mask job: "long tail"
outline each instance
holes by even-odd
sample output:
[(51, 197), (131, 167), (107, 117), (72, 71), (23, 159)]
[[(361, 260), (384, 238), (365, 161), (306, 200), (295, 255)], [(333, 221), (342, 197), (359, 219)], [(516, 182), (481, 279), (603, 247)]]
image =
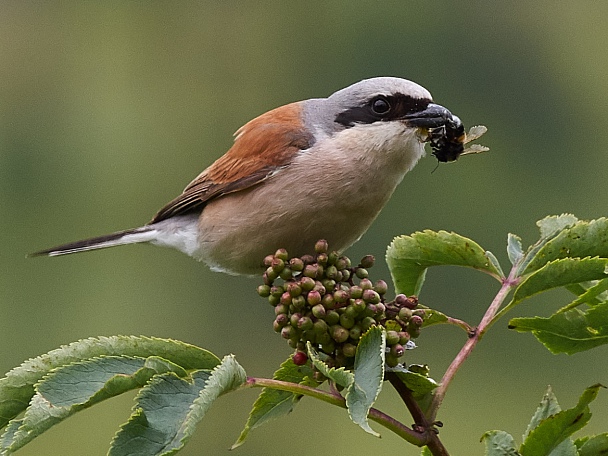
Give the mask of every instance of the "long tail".
[(121, 245), (137, 243), (148, 242), (156, 239), (158, 232), (153, 226), (144, 226), (138, 228), (126, 230), (102, 236), (87, 239), (58, 246), (33, 253), (27, 256), (56, 256), (110, 247)]

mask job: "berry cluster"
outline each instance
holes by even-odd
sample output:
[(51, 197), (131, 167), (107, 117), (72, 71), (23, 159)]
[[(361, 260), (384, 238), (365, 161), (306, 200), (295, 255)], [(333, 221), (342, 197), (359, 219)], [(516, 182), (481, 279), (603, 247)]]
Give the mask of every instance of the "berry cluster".
[(290, 258), (286, 250), (280, 249), (273, 255), (267, 256), (264, 261), (267, 268), (263, 276), (264, 284), (257, 289), (259, 295), (267, 298), (275, 310), (274, 330), (280, 333), (296, 351), (294, 362), (301, 364), (307, 363), (306, 342), (310, 342), (316, 349), (328, 355), (328, 362), (337, 367), (352, 367), (357, 345), (361, 335), (374, 325), (382, 325), (387, 331), (387, 346), (386, 361), (389, 366), (396, 366), (407, 348), (414, 345), (409, 340), (419, 336), (425, 313), (424, 309), (417, 309), (417, 298), (413, 296), (397, 295), (393, 301), (387, 302), (384, 297), (389, 286), (382, 280), (372, 282), (368, 277), (368, 269), (374, 265), (374, 257), (370, 255), (363, 257), (358, 266), (353, 267), (349, 258), (329, 251), (327, 241), (321, 240), (314, 245), (316, 254)]

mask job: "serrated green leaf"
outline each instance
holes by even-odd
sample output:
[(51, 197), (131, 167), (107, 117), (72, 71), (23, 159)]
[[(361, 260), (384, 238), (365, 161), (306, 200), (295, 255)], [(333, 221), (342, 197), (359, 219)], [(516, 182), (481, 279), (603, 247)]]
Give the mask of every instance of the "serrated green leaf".
[(507, 249), (508, 257), (512, 265), (515, 265), (521, 261), (524, 255), (523, 249), (520, 237), (514, 234), (510, 233), (508, 235)]
[(487, 257), (484, 250), (475, 242), (457, 234), (444, 231), (435, 232), (430, 229), (407, 236), (401, 236), (394, 239), (387, 249), (386, 258), (397, 292), (409, 295), (418, 295), (422, 286), (427, 268), (440, 265), (454, 265), (474, 268), (487, 273), (500, 280), (502, 275)]
[(345, 388), (351, 385), (354, 381), (354, 374), (343, 367), (337, 369), (332, 367), (331, 369), (319, 356), (319, 355), (309, 342), (307, 344), (307, 349), (308, 355), (316, 369), (323, 375), (337, 384)]
[(599, 219), (590, 221), (578, 221), (574, 224), (566, 226), (562, 229), (553, 237), (543, 244), (533, 256), (523, 271), (523, 274), (527, 274), (540, 268), (548, 262), (563, 258), (572, 257), (584, 258), (585, 257), (596, 257), (608, 258), (608, 219), (604, 218)]
[(519, 456), (515, 446), (515, 442), (512, 436), (504, 431), (496, 430), (485, 432), (481, 439), (485, 444), (485, 456)]
[[(567, 289), (572, 292), (578, 291), (578, 297), (570, 303), (562, 308), (560, 312), (565, 311), (583, 304), (594, 305), (606, 301), (606, 290), (608, 290), (608, 279), (599, 280), (578, 284), (573, 284)], [(574, 288), (574, 285), (578, 285), (579, 288)]]
[(219, 363), (219, 358), (208, 351), (186, 343), (173, 340), (146, 337), (126, 336), (113, 336), (86, 339), (63, 346), (44, 355), (28, 360), (18, 367), (8, 372), (4, 378), (0, 379), (0, 429), (5, 426), (9, 421), (25, 410), (35, 392), (34, 385), (53, 369), (91, 358), (103, 356), (124, 356), (147, 358), (151, 356), (158, 356), (171, 361), (185, 369), (210, 369)]
[(570, 409), (561, 411), (541, 421), (536, 428), (530, 432), (520, 448), (520, 452), (522, 456), (547, 456), (565, 440), (569, 438), (572, 434), (585, 426), (591, 417), (591, 414), (588, 406), (596, 397), (602, 385), (595, 385), (586, 389), (579, 400), (576, 406)]
[(0, 450), (4, 454), (9, 454), (17, 450), (54, 425), (77, 412), (104, 400), (135, 388), (141, 387), (154, 375), (174, 368), (181, 372), (186, 373), (180, 367), (169, 363), (160, 363), (156, 360), (149, 364), (162, 371), (156, 370), (146, 365), (146, 358), (107, 356), (71, 364), (54, 370), (40, 381), (36, 386), (37, 393), (34, 395), (16, 432), (12, 426), (2, 439), (5, 444)]
[(360, 338), (356, 352), (354, 368), (354, 381), (348, 386), (345, 397), (346, 403), (351, 420), (372, 435), (380, 437), (369, 425), (367, 416), (381, 390), (384, 377), (384, 373), (386, 342), (386, 335), (382, 327), (372, 327)]
[(509, 328), (521, 332), (530, 332), (548, 349), (554, 354), (561, 353), (572, 354), (587, 350), (608, 343), (608, 302), (591, 308), (584, 312), (577, 308), (555, 314), (548, 318), (539, 317), (523, 318), (515, 318), (509, 321)]
[(525, 278), (514, 291), (513, 297), (509, 306), (517, 305), (525, 299), (544, 291), (555, 288), (592, 280), (601, 280), (607, 277), (606, 268), (608, 265), (608, 259), (604, 258), (590, 258), (565, 258), (552, 261), (548, 263)]
[(608, 454), (608, 433), (605, 433), (594, 436), (588, 436), (581, 439), (577, 439), (574, 443), (578, 449), (578, 456), (595, 456)]
[[(536, 243), (529, 247), (519, 265), (517, 272), (518, 276), (522, 275), (522, 272), (527, 268), (531, 261), (535, 260), (537, 254), (550, 240), (556, 236), (563, 230), (574, 225), (579, 220), (571, 214), (563, 214), (560, 216), (548, 216), (536, 223), (540, 230), (540, 238)], [(528, 272), (532, 272), (531, 268)]]
[(421, 397), (432, 392), (438, 385), (436, 381), (429, 377), (419, 373), (417, 373), (407, 369), (392, 369), (412, 393), (415, 398)]
[(189, 417), (193, 403), (199, 396), (211, 375), (211, 370), (194, 371), (189, 379), (180, 378), (172, 372), (154, 377), (150, 383), (140, 391), (136, 398), (136, 405), (128, 423), (124, 424), (114, 438), (109, 453), (112, 456), (140, 454), (145, 455), (173, 454), (183, 447), (186, 437), (183, 428)]
[[(271, 388), (264, 388), (256, 400), (250, 413), (246, 424), (238, 439), (232, 447), (234, 449), (243, 444), (250, 431), (269, 421), (280, 417), (286, 415), (292, 411), (296, 403), (300, 400), (301, 396), (295, 394), (287, 391), (283, 391)], [(315, 387), (320, 384), (312, 379), (313, 371), (308, 365), (299, 366), (294, 363), (291, 355), (280, 367), (274, 374), (273, 379)]]
[(491, 263), (493, 267), (497, 270), (500, 276), (501, 277), (505, 277), (505, 275), (496, 256), (490, 251), (485, 251), (485, 255)]
[[(222, 362), (212, 370), (210, 376), (208, 371), (198, 371), (193, 374), (193, 382), (185, 381), (172, 374), (158, 377), (140, 392), (135, 410), (130, 419), (121, 429), (113, 441), (109, 454), (111, 456), (125, 456), (135, 454), (144, 454), (152, 456), (173, 454), (180, 450), (191, 437), (197, 425), (202, 419), (213, 403), (219, 396), (237, 388), (246, 381), (246, 373), (232, 355), (223, 358)], [(142, 452), (142, 447), (147, 450)]]
[(561, 411), (561, 409), (551, 387), (549, 386), (531, 420), (523, 436), (524, 441), (527, 438), (531, 431), (539, 425), (541, 421)]

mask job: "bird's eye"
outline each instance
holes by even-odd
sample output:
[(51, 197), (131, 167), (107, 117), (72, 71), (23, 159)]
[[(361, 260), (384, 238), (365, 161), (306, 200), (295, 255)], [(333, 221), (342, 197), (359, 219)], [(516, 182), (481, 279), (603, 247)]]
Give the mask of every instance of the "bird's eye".
[(384, 97), (378, 97), (374, 99), (373, 98), (371, 105), (372, 111), (376, 114), (383, 115), (387, 113), (391, 108), (390, 104), (386, 98)]

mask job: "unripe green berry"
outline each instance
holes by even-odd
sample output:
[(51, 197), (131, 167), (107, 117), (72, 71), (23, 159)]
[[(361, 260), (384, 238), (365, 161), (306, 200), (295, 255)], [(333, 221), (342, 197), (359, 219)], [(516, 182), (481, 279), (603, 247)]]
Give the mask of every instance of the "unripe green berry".
[(320, 319), (324, 319), (326, 316), (326, 311), (325, 307), (321, 304), (318, 304), (312, 307), (312, 313), (314, 317)]
[(348, 339), (349, 335), (349, 331), (343, 327), (339, 325), (334, 325), (330, 327), (330, 333), (335, 342), (339, 343), (343, 343), (344, 342)]
[(335, 280), (337, 279), (338, 271), (338, 270), (335, 265), (330, 265), (326, 267), (325, 274), (327, 278)]
[(290, 267), (293, 271), (298, 272), (302, 271), (304, 268), (304, 263), (302, 259), (298, 258), (294, 258), (290, 259), (289, 264)]
[(352, 305), (358, 315), (360, 315), (364, 312), (367, 307), (367, 305), (365, 301), (361, 299), (355, 299), (353, 305)]
[(351, 267), (351, 262), (349, 258), (345, 256), (341, 256), (336, 262), (336, 267), (340, 270), (346, 269)]
[(275, 306), (275, 315), (288, 314), (289, 310), (289, 305), (283, 304), (279, 304)]
[(322, 282), (323, 285), (327, 292), (331, 293), (332, 292), (335, 290), (336, 282), (335, 280), (329, 279), (324, 279)]
[(355, 357), (356, 351), (356, 346), (350, 343), (344, 343), (342, 347), (342, 351), (345, 357), (351, 358)]
[(327, 333), (328, 329), (328, 327), (327, 323), (323, 320), (317, 320), (313, 325), (313, 329), (317, 335), (325, 333)]
[(376, 304), (380, 302), (380, 295), (375, 291), (371, 289), (367, 289), (363, 291), (363, 295), (362, 299), (366, 302), (369, 303)]
[(368, 272), (365, 268), (359, 267), (355, 269), (355, 275), (360, 279), (364, 279), (368, 277), (369, 273)]
[(362, 332), (361, 326), (359, 324), (355, 324), (349, 331), (349, 337), (354, 340), (356, 340), (360, 339)]
[(374, 256), (370, 255), (367, 255), (363, 257), (360, 262), (360, 266), (363, 268), (370, 268), (374, 266), (375, 260)]
[(339, 254), (335, 251), (333, 251), (328, 254), (328, 264), (332, 265), (336, 265), (335, 264), (339, 257)]
[(290, 320), (290, 324), (296, 329), (299, 319), (303, 317), (303, 314), (299, 313), (300, 312), (296, 312), (294, 313), (293, 313), (289, 316)]
[(369, 290), (373, 289), (373, 284), (370, 279), (365, 278), (360, 281), (359, 286), (364, 290)]
[(275, 271), (272, 267), (268, 267), (266, 271), (265, 272), (265, 276), (270, 283), (271, 283), (275, 280), (276, 280), (279, 275), (277, 271)]
[(267, 299), (271, 305), (275, 306), (280, 303), (280, 298), (279, 296), (270, 295)]
[(333, 294), (334, 301), (339, 304), (343, 304), (347, 302), (349, 298), (349, 294), (345, 291), (340, 289), (336, 290)]
[(279, 259), (285, 261), (287, 261), (289, 257), (287, 252), (286, 249), (282, 248), (276, 251), (274, 255), (275, 259)]
[(398, 315), (401, 320), (405, 322), (409, 321), (412, 316), (412, 310), (408, 308), (404, 307), (402, 307), (399, 311)]
[(357, 299), (362, 298), (363, 294), (363, 290), (360, 286), (354, 285), (350, 288), (350, 294), (351, 298)]
[(355, 321), (354, 317), (350, 316), (346, 313), (345, 313), (341, 315), (339, 320), (340, 324), (343, 328), (349, 329), (353, 327), (355, 323)]
[(293, 278), (293, 274), (291, 269), (288, 267), (286, 267), (280, 272), (279, 277), (284, 280), (289, 280)]
[(291, 339), (298, 334), (293, 326), (287, 325), (289, 326), (284, 326), (281, 330), (281, 336), (285, 339)]
[(328, 243), (326, 240), (320, 239), (322, 240), (317, 241), (314, 248), (316, 253), (319, 254), (323, 253), (327, 253), (328, 249)]
[(299, 282), (301, 287), (303, 291), (309, 291), (313, 289), (315, 287), (315, 283), (316, 283), (314, 279), (309, 277), (302, 277)]
[(300, 337), (299, 335), (295, 337), (288, 339), (288, 344), (291, 348), (296, 349), (297, 349), (300, 343)]
[(293, 297), (300, 296), (302, 293), (302, 289), (300, 285), (298, 283), (294, 282), (288, 282), (286, 288), (288, 293)]
[(423, 323), (423, 319), (419, 316), (417, 315), (413, 315), (410, 320), (410, 322), (412, 325), (420, 327)]
[(303, 273), (305, 277), (309, 277), (315, 279), (317, 276), (319, 272), (319, 266), (315, 264), (309, 264), (307, 265), (306, 265), (303, 271)]
[(350, 270), (346, 269), (345, 269), (338, 272), (342, 275), (341, 280), (343, 281), (347, 281), (351, 278), (351, 274)]
[(305, 331), (313, 328), (313, 323), (312, 319), (306, 316), (302, 317), (298, 320), (297, 325), (298, 329)]
[(403, 345), (407, 344), (407, 343), (410, 339), (410, 334), (406, 331), (402, 331), (400, 332), (399, 333), (399, 343)]
[(282, 286), (273, 285), (270, 290), (270, 294), (274, 296), (280, 297), (283, 294), (285, 290)]
[(343, 314), (341, 315), (345, 315), (348, 317), (353, 319), (354, 320), (358, 314), (358, 310), (357, 309), (353, 304), (349, 304), (344, 310)]
[(385, 313), (386, 308), (384, 304), (380, 302), (376, 304), (377, 314), (377, 315), (381, 315)]
[(266, 268), (270, 267), (274, 258), (274, 255), (268, 255), (264, 258), (263, 263)]
[(378, 294), (383, 295), (388, 291), (388, 284), (383, 280), (378, 280), (375, 284), (373, 289), (378, 293)]
[(325, 253), (319, 253), (317, 256), (317, 263), (324, 266), (327, 264), (328, 259), (328, 255)]
[(304, 309), (305, 305), (306, 305), (306, 301), (304, 297), (300, 295), (292, 298), (292, 304), (296, 310), (299, 310)]
[(322, 297), (322, 301), (321, 302), (325, 308), (325, 309), (329, 310), (335, 308), (335, 302), (332, 294), (327, 294)]
[(316, 344), (316, 334), (312, 328), (311, 329), (302, 331), (301, 340), (308, 341), (306, 342), (311, 342), (312, 344)]
[(281, 304), (288, 305), (292, 304), (293, 297), (291, 295), (288, 291), (286, 291), (281, 295), (280, 302)]
[(289, 323), (289, 317), (285, 314), (281, 314), (277, 315), (274, 321), (280, 328), (287, 326)]
[(259, 296), (264, 297), (268, 297), (270, 294), (271, 287), (269, 285), (263, 284), (265, 285), (259, 285), (257, 288), (257, 292)]
[(272, 262), (271, 265), (271, 269), (275, 271), (278, 274), (284, 269), (285, 265), (285, 263), (283, 259), (275, 257)]
[(329, 329), (325, 330), (327, 331), (321, 333), (317, 333), (317, 343), (322, 345), (326, 345), (331, 343), (333, 344), (334, 342), (329, 333)]
[(373, 326), (376, 325), (376, 320), (372, 317), (365, 317), (361, 322), (361, 327), (364, 332), (368, 330)]
[(322, 297), (319, 291), (315, 290), (311, 290), (313, 291), (308, 292), (306, 299), (309, 305), (311, 306), (315, 306), (320, 303), (321, 303)]
[(322, 295), (325, 295), (327, 292), (327, 290), (323, 284), (319, 281), (315, 281), (315, 285), (313, 289), (315, 291), (319, 292), (321, 296)]
[(387, 346), (391, 346), (399, 343), (400, 338), (398, 332), (396, 331), (392, 331), (392, 330), (386, 332), (386, 342)]
[(328, 325), (335, 325), (339, 322), (340, 316), (335, 310), (327, 310), (325, 320)]

